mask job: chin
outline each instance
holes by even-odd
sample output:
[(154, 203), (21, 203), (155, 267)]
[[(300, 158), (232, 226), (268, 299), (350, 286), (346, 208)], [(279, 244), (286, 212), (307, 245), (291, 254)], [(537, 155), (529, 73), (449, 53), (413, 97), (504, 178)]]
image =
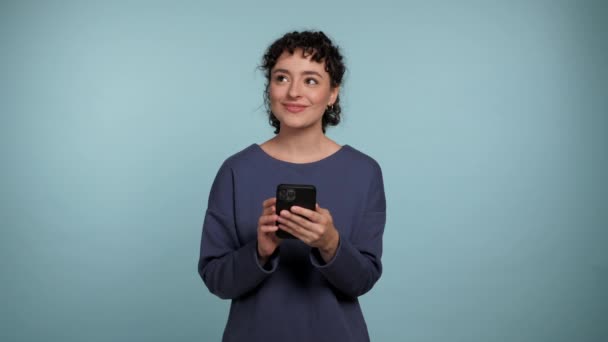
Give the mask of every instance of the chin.
[(303, 122), (291, 122), (287, 121), (280, 121), (281, 123), (281, 127), (287, 127), (290, 129), (299, 130), (308, 129), (315, 126), (315, 123)]
[(281, 127), (288, 127), (292, 129), (306, 129), (316, 125), (316, 124), (320, 124), (322, 117), (320, 117), (316, 120), (310, 120), (310, 117), (305, 117), (308, 115), (301, 115), (290, 113), (280, 113), (274, 115), (281, 124)]

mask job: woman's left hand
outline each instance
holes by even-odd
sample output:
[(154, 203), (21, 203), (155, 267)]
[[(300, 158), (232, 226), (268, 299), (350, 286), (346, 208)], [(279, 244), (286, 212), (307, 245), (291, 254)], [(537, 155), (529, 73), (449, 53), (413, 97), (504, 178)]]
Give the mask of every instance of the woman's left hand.
[(335, 254), (339, 240), (339, 234), (333, 223), (333, 219), (329, 211), (316, 204), (316, 212), (302, 207), (293, 206), (290, 211), (282, 210), (278, 219), (279, 224), (279, 228), (291, 234), (308, 245), (319, 249), (321, 255), (326, 262), (329, 262)]

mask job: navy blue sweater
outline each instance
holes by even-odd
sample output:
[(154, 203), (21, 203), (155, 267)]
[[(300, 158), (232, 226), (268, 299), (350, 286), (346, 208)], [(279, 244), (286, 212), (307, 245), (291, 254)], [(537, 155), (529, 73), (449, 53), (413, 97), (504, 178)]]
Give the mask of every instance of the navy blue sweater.
[[(381, 168), (375, 160), (347, 144), (330, 156), (316, 162), (299, 164), (282, 161), (271, 157), (258, 144), (253, 144), (225, 160), (218, 172), (211, 188), (203, 226), (198, 271), (210, 292), (223, 299), (232, 299), (228, 320), (223, 335), (223, 341), (332, 341), (369, 341), (369, 336), (358, 298), (372, 288), (381, 275), (382, 238), (385, 224), (386, 212), (385, 196)], [(318, 205), (329, 210), (340, 238), (335, 257), (325, 264), (317, 249), (309, 247), (299, 240), (284, 240), (265, 265), (260, 265), (257, 256), (257, 223), (262, 211), (262, 201), (276, 195), (276, 186), (281, 183), (310, 184), (316, 185)]]

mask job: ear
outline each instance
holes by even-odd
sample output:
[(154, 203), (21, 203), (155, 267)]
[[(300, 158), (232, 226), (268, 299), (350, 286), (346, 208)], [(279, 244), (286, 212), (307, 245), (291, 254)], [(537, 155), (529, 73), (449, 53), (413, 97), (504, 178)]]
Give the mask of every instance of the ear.
[(340, 91), (340, 86), (335, 87), (331, 88), (330, 92), (330, 96), (328, 105), (332, 105), (335, 103)]

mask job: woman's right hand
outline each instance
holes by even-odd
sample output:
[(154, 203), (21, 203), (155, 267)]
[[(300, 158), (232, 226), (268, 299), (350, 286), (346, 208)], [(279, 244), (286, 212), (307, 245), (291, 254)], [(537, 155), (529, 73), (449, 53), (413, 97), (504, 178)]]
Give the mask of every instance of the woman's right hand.
[(257, 233), (257, 249), (259, 261), (262, 266), (267, 262), (269, 258), (280, 244), (281, 239), (275, 235), (278, 228), (276, 225), (277, 216), (275, 212), (276, 198), (274, 197), (265, 200), (263, 203), (263, 210), (258, 222)]

